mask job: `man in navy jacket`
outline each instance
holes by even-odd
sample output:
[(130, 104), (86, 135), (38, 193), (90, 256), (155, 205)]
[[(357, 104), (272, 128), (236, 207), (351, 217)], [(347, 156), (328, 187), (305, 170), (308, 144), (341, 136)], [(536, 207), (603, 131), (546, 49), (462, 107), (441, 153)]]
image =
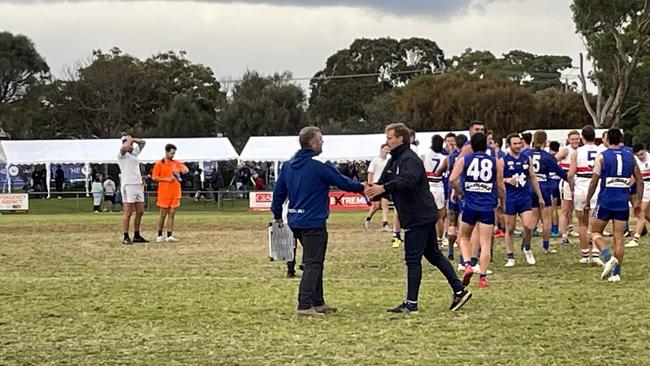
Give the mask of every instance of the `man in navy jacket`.
[(316, 127), (305, 127), (300, 131), (299, 140), (301, 148), (292, 159), (285, 163), (274, 188), (272, 207), (275, 222), (282, 225), (282, 205), (288, 198), (288, 225), (303, 247), (303, 261), (304, 271), (300, 282), (297, 314), (303, 316), (315, 316), (335, 312), (336, 308), (331, 307), (325, 303), (323, 292), (323, 268), (328, 238), (326, 224), (329, 214), (329, 187), (334, 186), (345, 191), (362, 193), (364, 189), (363, 185), (344, 176), (333, 166), (313, 159), (322, 152), (323, 140), (320, 130)]

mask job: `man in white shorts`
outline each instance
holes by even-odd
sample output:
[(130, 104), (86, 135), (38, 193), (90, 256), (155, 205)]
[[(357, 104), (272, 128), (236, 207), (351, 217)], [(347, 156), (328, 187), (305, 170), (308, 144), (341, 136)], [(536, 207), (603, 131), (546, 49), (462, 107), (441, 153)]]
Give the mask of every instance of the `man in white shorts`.
[[(442, 175), (443, 170), (442, 167), (447, 158), (443, 153), (444, 139), (438, 135), (434, 135), (432, 138), (432, 144), (430, 149), (425, 154), (421, 156), (425, 169), (426, 174), (429, 184), (429, 188), (434, 198), (435, 203), (438, 210), (438, 216), (436, 224), (436, 230), (438, 236), (444, 235), (444, 224), (446, 216), (445, 191)], [(439, 236), (438, 242), (442, 243), (442, 237)]]
[[(569, 183), (563, 180), (560, 183), (561, 215), (559, 218), (559, 227), (562, 238), (562, 244), (566, 245), (570, 244), (568, 237), (569, 226), (572, 221), (572, 214), (574, 207), (572, 192)], [(574, 129), (573, 131), (569, 132), (566, 146), (562, 147), (556, 156), (556, 158), (561, 168), (568, 172), (571, 166), (572, 158), (580, 144), (580, 133)]]
[[(368, 178), (367, 182), (369, 185), (378, 183), (387, 162), (390, 149), (385, 143), (381, 147), (379, 156), (373, 159), (368, 167)], [(372, 218), (377, 211), (381, 209), (382, 211), (382, 228), (386, 233), (391, 231), (388, 221), (389, 202), (387, 198), (383, 198), (379, 201), (372, 202), (372, 203), (367, 216), (364, 222), (364, 226), (366, 230), (370, 230), (370, 225)]]
[[(575, 212), (579, 222), (579, 231), (581, 254), (580, 263), (588, 263), (591, 261), (602, 266), (603, 262), (600, 258), (600, 252), (594, 245), (591, 251), (591, 260), (590, 257), (590, 217), (584, 211), (589, 185), (593, 175), (593, 170), (597, 156), (606, 149), (604, 147), (595, 145), (595, 130), (593, 126), (587, 125), (582, 130), (582, 138), (584, 145), (578, 148), (572, 158), (568, 176), (572, 176), (575, 174), (575, 183), (573, 196)], [(593, 196), (589, 207), (596, 207), (597, 203), (598, 189)]]
[(636, 218), (636, 226), (634, 235), (632, 240), (625, 245), (626, 248), (638, 247), (641, 235), (642, 235), (649, 217), (650, 197), (650, 157), (644, 144), (637, 144), (633, 146), (633, 154), (634, 152), (636, 162), (639, 168), (644, 181), (644, 189), (640, 212)]
[[(144, 204), (144, 190), (139, 161), (138, 156), (145, 145), (145, 140), (134, 138), (129, 135), (122, 133), (121, 139), (122, 145), (118, 154), (118, 163), (121, 173), (121, 187), (122, 201), (124, 206), (122, 222), (123, 228), (123, 244), (129, 245), (135, 243), (146, 243), (149, 242), (140, 235), (140, 226), (145, 207)], [(134, 229), (133, 241), (129, 236), (129, 227), (131, 216), (135, 210)]]

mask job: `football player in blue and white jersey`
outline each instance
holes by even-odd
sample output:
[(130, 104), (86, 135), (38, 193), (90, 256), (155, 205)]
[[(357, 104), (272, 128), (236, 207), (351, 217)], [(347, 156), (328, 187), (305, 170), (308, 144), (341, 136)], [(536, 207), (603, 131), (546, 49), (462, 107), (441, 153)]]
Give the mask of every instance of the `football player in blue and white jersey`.
[[(468, 286), (474, 271), (470, 259), (474, 252), (471, 243), (473, 228), (478, 227), (478, 237), (481, 251), (479, 266), (479, 287), (489, 287), (486, 276), (490, 258), (490, 249), (495, 221), (495, 207), (501, 208), (501, 203), (504, 202), (505, 190), (503, 178), (503, 161), (487, 154), (487, 136), (482, 133), (475, 133), (471, 139), (471, 146), (472, 152), (459, 158), (456, 162), (450, 178), (450, 182), (463, 202), (463, 211), (459, 231), (460, 245), (465, 263), (465, 274), (463, 280), (463, 285)], [(462, 188), (459, 182), (463, 181)]]
[[(507, 260), (506, 267), (511, 267), (515, 265), (515, 259), (513, 249), (513, 235), (516, 224), (516, 215), (520, 216), (526, 232), (532, 232), (535, 226), (532, 212), (531, 191), (535, 192), (538, 199), (539, 205), (544, 206), (544, 199), (542, 195), (530, 157), (522, 154), (522, 140), (519, 134), (510, 134), (507, 138), (507, 142), (510, 147), (510, 152), (504, 157), (503, 172), (506, 194), (504, 211), (506, 224), (506, 232), (505, 239), (507, 255)], [(528, 264), (535, 265), (535, 260), (529, 246), (523, 249)]]
[[(609, 274), (608, 282), (619, 282), (624, 251), (624, 233), (626, 224), (629, 218), (630, 184), (633, 177), (635, 181), (637, 196), (633, 207), (635, 214), (639, 213), (644, 191), (643, 186), (644, 182), (637, 164), (632, 155), (620, 148), (619, 144), (622, 140), (623, 135), (618, 128), (613, 128), (608, 131), (609, 148), (596, 157), (592, 178), (589, 186), (585, 208), (585, 214), (590, 210), (590, 200), (595, 193), (596, 187), (600, 186), (597, 204), (593, 213), (594, 218), (592, 222), (591, 231), (592, 240), (601, 251), (605, 264), (600, 279), (605, 279)], [(603, 231), (610, 220), (613, 224), (614, 255), (611, 254), (603, 235)]]

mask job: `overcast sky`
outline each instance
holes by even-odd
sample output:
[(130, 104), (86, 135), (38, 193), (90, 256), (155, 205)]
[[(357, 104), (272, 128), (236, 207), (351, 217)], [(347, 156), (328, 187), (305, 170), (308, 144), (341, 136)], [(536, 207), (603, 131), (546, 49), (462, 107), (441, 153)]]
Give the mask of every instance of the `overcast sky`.
[(432, 39), (445, 51), (447, 58), (460, 53), (467, 47), (489, 50), (498, 55), (513, 49), (519, 49), (540, 54), (570, 55), (576, 66), (578, 54), (585, 49), (575, 32), (568, 0), (373, 0), (360, 1), (326, 0), (235, 1), (221, 0), (188, 1), (182, 0), (152, 1), (74, 1), (0, 0), (0, 30), (25, 34), (31, 38), (56, 75), (61, 75), (65, 67), (90, 56), (93, 49), (109, 49), (116, 46), (133, 55), (143, 58), (164, 50), (186, 50), (191, 61), (211, 66), (218, 78), (237, 78), (249, 68), (266, 74), (286, 70), (292, 71), (296, 77), (309, 77), (324, 67), (327, 57), (340, 49), (347, 48), (355, 38), (391, 37), (397, 39), (417, 36)]

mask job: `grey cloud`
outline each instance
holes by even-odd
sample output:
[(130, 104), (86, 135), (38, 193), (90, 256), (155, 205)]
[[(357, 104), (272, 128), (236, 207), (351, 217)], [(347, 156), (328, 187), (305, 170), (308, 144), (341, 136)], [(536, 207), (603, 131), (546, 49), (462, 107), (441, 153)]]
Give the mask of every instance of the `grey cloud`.
[[(164, 1), (181, 2), (186, 1), (220, 3), (232, 3), (261, 4), (285, 6), (320, 7), (321, 6), (343, 6), (367, 8), (379, 11), (383, 13), (401, 15), (415, 15), (438, 18), (453, 15), (464, 11), (473, 6), (479, 7), (495, 0), (362, 0), (358, 1), (342, 0), (277, 0), (273, 1), (269, 0), (162, 0)], [(0, 0), (0, 3), (29, 4), (41, 4), (66, 2), (70, 3), (96, 1), (97, 0)], [(140, 0), (110, 0), (113, 1), (142, 1)]]

